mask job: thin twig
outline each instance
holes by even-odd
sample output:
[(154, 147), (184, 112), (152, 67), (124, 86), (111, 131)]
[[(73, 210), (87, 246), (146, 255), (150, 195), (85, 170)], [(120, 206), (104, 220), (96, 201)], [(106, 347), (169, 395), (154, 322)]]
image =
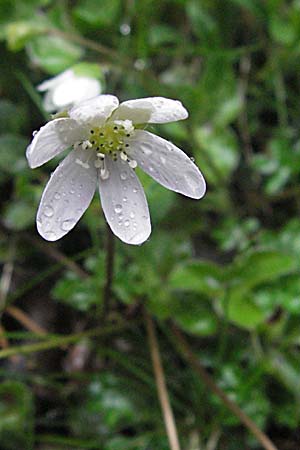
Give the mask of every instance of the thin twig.
[(163, 369), (161, 361), (158, 343), (152, 318), (145, 310), (144, 312), (147, 332), (153, 367), (159, 399), (164, 419), (167, 434), (171, 450), (180, 450), (180, 445), (177, 432), (174, 416), (171, 406), (168, 393)]
[(96, 328), (91, 329), (80, 333), (72, 334), (65, 336), (59, 336), (55, 335), (50, 338), (46, 340), (44, 339), (40, 342), (29, 344), (21, 345), (4, 349), (0, 351), (0, 359), (8, 357), (12, 355), (21, 354), (30, 354), (36, 352), (47, 350), (54, 348), (60, 347), (77, 342), (84, 338), (87, 338), (97, 336), (105, 336), (117, 333), (133, 324), (127, 323), (125, 324), (121, 324), (107, 325), (106, 327)]
[(17, 307), (13, 306), (8, 306), (5, 311), (13, 317), (19, 322), (27, 329), (32, 332), (38, 335), (44, 336), (48, 334), (48, 332), (38, 324), (30, 317), (23, 311)]
[(114, 269), (115, 242), (113, 233), (110, 229), (109, 225), (107, 224), (107, 229), (106, 252), (106, 279), (103, 292), (103, 294), (102, 319), (105, 319), (108, 313), (109, 309), (112, 292), (113, 275)]
[(13, 268), (13, 261), (9, 261), (4, 264), (1, 276), (0, 283), (0, 308), (1, 312), (4, 309), (7, 297), (10, 287), (12, 278)]
[(203, 381), (216, 396), (219, 397), (232, 413), (238, 417), (239, 419), (246, 427), (257, 439), (265, 450), (278, 450), (266, 434), (261, 430), (257, 426), (248, 415), (244, 413), (238, 405), (228, 398), (228, 397), (213, 380), (200, 363), (197, 357), (193, 352), (179, 329), (174, 324), (172, 327), (174, 335), (179, 345), (179, 348), (184, 359), (188, 361), (193, 368), (200, 376)]

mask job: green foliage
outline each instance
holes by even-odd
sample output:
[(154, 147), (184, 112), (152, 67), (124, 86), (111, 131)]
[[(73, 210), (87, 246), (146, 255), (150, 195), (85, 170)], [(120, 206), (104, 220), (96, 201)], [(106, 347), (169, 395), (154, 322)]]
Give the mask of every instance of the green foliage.
[(22, 383), (15, 381), (5, 381), (0, 384), (0, 429), (1, 445), (4, 450), (13, 450), (17, 448), (22, 448), (25, 450), (31, 450), (33, 443), (33, 402), (32, 395), (27, 386)]
[[(193, 351), (221, 389), (270, 436), (280, 450), (298, 450), (297, 434), (300, 422), (299, 350), (300, 342), (300, 203), (300, 119), (299, 84), (300, 1), (268, 0), (175, 0), (124, 2), (117, 0), (79, 0), (75, 2), (48, 0), (0, 0), (1, 69), (0, 74), (0, 177), (1, 191), (0, 258), (3, 268), (0, 285), (2, 329), (6, 336), (0, 342), (6, 351), (23, 344), (34, 345), (36, 339), (57, 344), (52, 350), (1, 359), (0, 408), (0, 446), (5, 450), (26, 449), (165, 450), (168, 444), (157, 395), (142, 310), (153, 314), (170, 397), (183, 449), (208, 448), (216, 434), (221, 433), (216, 449), (225, 450), (260, 448), (258, 444), (182, 358), (171, 328), (172, 322), (185, 333)], [(175, 123), (149, 126), (148, 130), (172, 141), (196, 161), (207, 180), (207, 195), (199, 202), (168, 191), (137, 169), (149, 203), (153, 232), (149, 240), (139, 248), (115, 242), (114, 270), (108, 313), (103, 315), (107, 294), (107, 237), (105, 220), (96, 197), (78, 225), (58, 243), (42, 242), (34, 226), (36, 211), (45, 183), (61, 157), (34, 171), (28, 168), (25, 153), (33, 131), (40, 128), (48, 117), (36, 85), (70, 67), (78, 74), (93, 76), (101, 81), (105, 93), (116, 94), (122, 101), (133, 97), (164, 96), (181, 100), (189, 111), (189, 119)], [(46, 330), (47, 336), (38, 338), (20, 316), (14, 316), (9, 306), (16, 306)], [(58, 334), (76, 334), (72, 344), (60, 346)], [(117, 331), (108, 336), (100, 336), (106, 325)], [(96, 334), (77, 335), (98, 326)]]

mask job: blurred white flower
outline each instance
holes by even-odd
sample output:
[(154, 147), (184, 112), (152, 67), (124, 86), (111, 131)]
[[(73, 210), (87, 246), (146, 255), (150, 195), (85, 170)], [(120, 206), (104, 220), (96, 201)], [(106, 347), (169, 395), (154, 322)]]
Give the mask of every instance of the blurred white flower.
[(45, 81), (38, 86), (37, 89), (42, 92), (46, 92), (43, 103), (45, 110), (49, 112), (62, 111), (82, 101), (96, 96), (100, 94), (102, 89), (100, 81), (98, 79), (87, 76), (79, 75), (72, 69), (68, 69), (57, 76)]
[(89, 205), (98, 185), (103, 210), (107, 221), (114, 234), (128, 244), (141, 244), (150, 236), (151, 225), (147, 202), (143, 189), (134, 170), (136, 165), (162, 185), (174, 191), (195, 199), (201, 198), (205, 192), (205, 181), (198, 168), (185, 153), (170, 142), (138, 127), (146, 123), (165, 123), (185, 119), (189, 115), (180, 102), (162, 97), (145, 98), (126, 101), (120, 104), (117, 98), (111, 95), (101, 95), (85, 101), (70, 109), (66, 118), (56, 118), (34, 133), (34, 138), (26, 153), (29, 164), (33, 169), (45, 163), (68, 147), (74, 148), (60, 164), (52, 175), (43, 193), (37, 214), (37, 230), (46, 240), (54, 241), (62, 237), (74, 227)]

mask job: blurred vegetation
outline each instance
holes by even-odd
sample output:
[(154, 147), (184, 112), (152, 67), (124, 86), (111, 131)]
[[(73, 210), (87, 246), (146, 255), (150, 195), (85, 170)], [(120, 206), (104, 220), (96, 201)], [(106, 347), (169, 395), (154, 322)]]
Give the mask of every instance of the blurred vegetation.
[[(0, 444), (2, 450), (37, 450), (90, 449), (113, 450), (166, 450), (168, 445), (154, 381), (142, 311), (143, 307), (155, 317), (166, 378), (183, 450), (224, 450), (262, 448), (241, 423), (208, 388), (181, 355), (170, 325), (172, 321), (185, 333), (193, 351), (221, 389), (244, 410), (281, 450), (300, 449), (300, 392), (300, 218), (300, 0), (101, 0), (0, 0), (1, 69), (0, 74), (0, 163), (1, 203), (0, 254), (2, 269), (0, 284), (1, 329)], [(42, 190), (57, 160), (33, 171), (28, 168), (24, 154), (32, 135), (47, 119), (36, 85), (79, 62), (98, 63), (105, 81), (104, 91), (118, 96), (121, 100), (158, 95), (179, 99), (191, 113), (187, 121), (150, 128), (170, 140), (194, 157), (209, 185), (204, 200), (194, 201), (168, 191), (141, 173), (151, 211), (153, 230), (150, 240), (141, 247), (130, 247), (117, 240), (112, 296), (104, 325), (101, 316), (106, 275), (106, 227), (97, 197), (71, 234), (55, 244), (43, 242), (35, 230), (35, 215)], [(33, 348), (40, 343), (42, 352)]]

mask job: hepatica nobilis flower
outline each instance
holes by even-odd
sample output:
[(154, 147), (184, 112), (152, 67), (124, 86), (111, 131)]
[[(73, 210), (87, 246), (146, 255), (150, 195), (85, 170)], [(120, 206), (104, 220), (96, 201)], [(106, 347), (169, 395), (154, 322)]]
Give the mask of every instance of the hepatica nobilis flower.
[(68, 111), (67, 117), (52, 119), (36, 133), (26, 153), (30, 167), (35, 168), (45, 163), (68, 147), (72, 147), (71, 151), (53, 173), (43, 193), (37, 213), (37, 228), (41, 236), (50, 241), (54, 241), (62, 237), (74, 227), (89, 205), (98, 186), (102, 207), (107, 221), (114, 234), (127, 244), (141, 244), (149, 237), (151, 230), (150, 216), (144, 191), (135, 172), (137, 166), (166, 188), (195, 199), (201, 198), (205, 192), (205, 181), (200, 171), (191, 159), (181, 150), (172, 143), (140, 128), (148, 123), (164, 123), (186, 119), (188, 114), (181, 102), (161, 97), (145, 98), (126, 101), (120, 104), (117, 98), (111, 95), (100, 95), (75, 106)]

